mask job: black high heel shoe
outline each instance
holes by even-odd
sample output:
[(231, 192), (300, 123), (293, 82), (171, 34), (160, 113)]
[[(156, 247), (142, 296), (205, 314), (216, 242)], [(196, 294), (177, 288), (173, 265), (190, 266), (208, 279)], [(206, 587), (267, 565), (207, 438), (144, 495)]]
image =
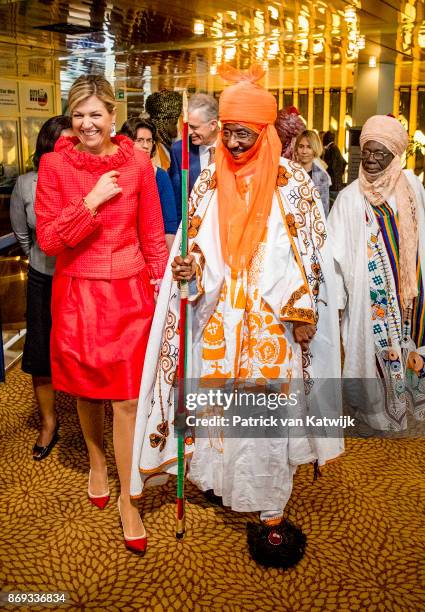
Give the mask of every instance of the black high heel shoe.
[(47, 446), (41, 446), (35, 444), (32, 451), (33, 453), (33, 459), (36, 461), (40, 461), (48, 457), (48, 456), (58, 441), (59, 439), (58, 431), (59, 429), (59, 422), (57, 422), (52, 438)]

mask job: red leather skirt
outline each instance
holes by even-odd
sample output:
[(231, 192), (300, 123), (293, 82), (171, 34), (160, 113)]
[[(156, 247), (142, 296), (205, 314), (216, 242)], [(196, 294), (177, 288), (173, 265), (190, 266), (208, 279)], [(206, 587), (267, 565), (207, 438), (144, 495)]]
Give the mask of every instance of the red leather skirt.
[(154, 310), (153, 290), (146, 272), (142, 272), (132, 277), (123, 279), (101, 280), (84, 279), (62, 275), (55, 276), (53, 282), (52, 305), (51, 360), (53, 385), (55, 389), (84, 398), (120, 400), (138, 398), (145, 354)]

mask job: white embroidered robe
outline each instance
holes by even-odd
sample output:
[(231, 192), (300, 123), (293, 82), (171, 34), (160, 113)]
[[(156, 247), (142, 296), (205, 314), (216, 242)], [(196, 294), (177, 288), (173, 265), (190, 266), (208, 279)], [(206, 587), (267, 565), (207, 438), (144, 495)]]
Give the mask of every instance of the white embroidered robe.
[[(383, 386), (377, 378), (376, 358), (374, 341), (368, 268), (368, 229), (366, 221), (366, 210), (368, 206), (356, 180), (340, 192), (328, 218), (329, 235), (335, 261), (337, 285), (336, 297), (338, 308), (343, 311), (341, 325), (344, 350), (344, 366), (343, 370), (345, 397), (357, 412), (357, 416), (377, 430), (403, 430), (406, 426), (406, 419), (389, 414), (383, 403)], [(422, 184), (412, 171), (404, 171), (416, 196), (419, 233), (419, 245), (418, 252), (423, 272), (425, 269), (425, 193)], [(417, 418), (425, 418), (425, 405), (417, 411)], [(394, 208), (396, 204), (390, 200), (390, 204)]]
[[(299, 165), (282, 159), (264, 242), (259, 246), (248, 273), (240, 273), (235, 283), (222, 258), (218, 225), (216, 178), (213, 165), (202, 172), (191, 194), (190, 205), (189, 251), (194, 254), (197, 262), (197, 295), (193, 296), (190, 329), (192, 351), (189, 365), (193, 379), (218, 373), (232, 377), (241, 364), (235, 353), (242, 351), (243, 336), (252, 321), (262, 318), (261, 338), (256, 338), (256, 347), (248, 361), (254, 377), (275, 378), (290, 368), (292, 378), (306, 381), (313, 389), (308, 401), (320, 413), (320, 379), (340, 377), (339, 333), (336, 305), (331, 297), (335, 291), (333, 262), (328, 243), (323, 211), (317, 191)], [(223, 503), (237, 511), (276, 510), (285, 506), (291, 494), (293, 474), (297, 465), (318, 459), (320, 465), (342, 453), (343, 443), (342, 437), (310, 438), (291, 435), (289, 430), (283, 438), (224, 438), (223, 444), (211, 444), (210, 438), (199, 438), (186, 446), (186, 455), (189, 459), (188, 478), (203, 490), (212, 489), (223, 498)], [(176, 441), (173, 431), (173, 392), (178, 356), (178, 289), (168, 266), (162, 285), (147, 351), (138, 408), (133, 455), (131, 494), (137, 497), (150, 476), (159, 472), (176, 473)], [(317, 322), (317, 332), (311, 346), (310, 355), (302, 358), (300, 348), (292, 338), (292, 321)], [(337, 392), (326, 402), (326, 415), (339, 416), (341, 409), (341, 395)], [(257, 290), (250, 318), (247, 314), (237, 336), (237, 328), (251, 290)], [(180, 232), (170, 255), (170, 262), (180, 250)], [(280, 328), (274, 335), (267, 327), (267, 321)], [(207, 351), (218, 347), (217, 359)]]

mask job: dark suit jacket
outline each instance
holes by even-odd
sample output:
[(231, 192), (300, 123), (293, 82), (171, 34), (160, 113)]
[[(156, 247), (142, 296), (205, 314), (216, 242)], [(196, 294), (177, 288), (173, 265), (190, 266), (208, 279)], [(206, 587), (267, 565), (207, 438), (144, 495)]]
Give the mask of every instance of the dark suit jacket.
[(327, 165), (327, 171), (332, 181), (330, 189), (332, 191), (338, 192), (343, 189), (343, 176), (345, 169), (347, 163), (343, 157), (337, 145), (333, 141), (324, 151), (323, 159)]
[[(180, 140), (173, 144), (170, 153), (170, 167), (168, 171), (174, 190), (177, 209), (177, 215), (178, 223), (180, 224), (182, 213), (181, 174), (182, 152), (182, 141)], [(199, 152), (199, 146), (192, 144), (191, 139), (189, 142), (189, 195), (201, 171)]]

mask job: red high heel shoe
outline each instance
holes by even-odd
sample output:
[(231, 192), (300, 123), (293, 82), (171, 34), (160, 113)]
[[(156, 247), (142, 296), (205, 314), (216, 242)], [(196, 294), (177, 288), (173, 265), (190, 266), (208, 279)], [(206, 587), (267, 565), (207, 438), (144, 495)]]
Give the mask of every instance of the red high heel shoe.
[(90, 491), (90, 482), (91, 470), (89, 471), (88, 488), (88, 497), (90, 502), (97, 507), (102, 510), (105, 508), (110, 499), (110, 493), (108, 488), (108, 490), (105, 494), (101, 495), (93, 495)]
[[(126, 548), (130, 551), (137, 554), (142, 555), (146, 552), (147, 545), (147, 541), (146, 530), (144, 536), (127, 536), (124, 532), (124, 528), (123, 530), (124, 540)], [(123, 527), (122, 515), (121, 517), (120, 501), (119, 497), (117, 503), (120, 516), (121, 524)]]

